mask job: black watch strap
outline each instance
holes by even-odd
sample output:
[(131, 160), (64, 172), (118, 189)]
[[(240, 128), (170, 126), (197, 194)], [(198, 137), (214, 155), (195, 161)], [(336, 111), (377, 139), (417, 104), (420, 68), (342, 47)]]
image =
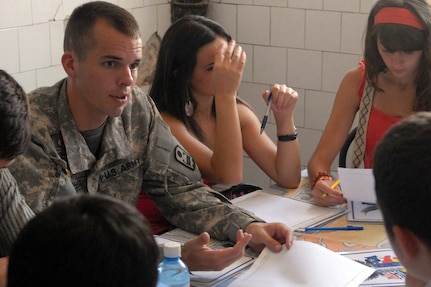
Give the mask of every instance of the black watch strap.
[(278, 135), (278, 140), (281, 141), (292, 141), (297, 139), (297, 131), (295, 127), (295, 131), (294, 134), (286, 135)]

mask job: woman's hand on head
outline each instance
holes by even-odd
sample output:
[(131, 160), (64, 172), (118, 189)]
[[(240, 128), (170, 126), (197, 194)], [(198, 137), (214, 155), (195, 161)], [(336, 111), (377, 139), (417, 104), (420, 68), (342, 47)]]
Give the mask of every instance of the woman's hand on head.
[(235, 97), (240, 84), (246, 60), (246, 55), (241, 46), (237, 46), (235, 41), (231, 40), (227, 45), (220, 46), (217, 52), (214, 63), (213, 78), (214, 86), (216, 95), (235, 95)]

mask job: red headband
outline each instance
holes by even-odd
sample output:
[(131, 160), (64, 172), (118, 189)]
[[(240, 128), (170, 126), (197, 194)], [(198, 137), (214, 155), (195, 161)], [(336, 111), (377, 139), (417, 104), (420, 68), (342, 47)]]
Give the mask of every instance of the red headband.
[(405, 8), (389, 7), (385, 7), (378, 11), (374, 19), (374, 24), (384, 24), (388, 23), (395, 24), (399, 24), (413, 27), (424, 31), (425, 29), (423, 25), (419, 21), (417, 17), (409, 10)]

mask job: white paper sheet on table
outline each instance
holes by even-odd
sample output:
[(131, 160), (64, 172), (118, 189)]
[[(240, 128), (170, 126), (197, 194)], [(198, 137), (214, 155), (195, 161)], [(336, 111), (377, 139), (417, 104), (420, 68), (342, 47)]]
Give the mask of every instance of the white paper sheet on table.
[(374, 177), (371, 169), (347, 168), (342, 168), (338, 167), (338, 176), (340, 180), (340, 185), (342, 190), (345, 197), (348, 201), (354, 201), (372, 203), (376, 203), (376, 199), (374, 181)]
[(274, 195), (264, 191), (259, 190), (239, 197), (232, 200), (233, 204), (252, 212), (257, 216), (268, 222), (281, 222), (293, 229), (308, 227), (323, 224), (346, 213), (347, 211), (347, 206), (343, 205), (337, 208), (330, 208), (317, 206), (312, 204), (289, 198), (282, 196)]
[(251, 267), (230, 285), (230, 287), (246, 287), (263, 286), (280, 287), (291, 286), (348, 287), (357, 287), (374, 272), (374, 269), (344, 257), (317, 244), (305, 241), (295, 241), (290, 250), (286, 250), (286, 246), (280, 253), (273, 253), (269, 249), (265, 248)]

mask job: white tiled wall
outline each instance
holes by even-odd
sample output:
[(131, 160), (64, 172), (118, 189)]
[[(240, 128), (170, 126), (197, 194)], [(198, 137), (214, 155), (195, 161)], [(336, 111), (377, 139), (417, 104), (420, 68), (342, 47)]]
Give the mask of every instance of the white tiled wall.
[[(288, 84), (298, 91), (300, 97), (295, 109), (295, 122), (298, 129), (301, 149), (302, 165), (305, 167), (319, 139), (331, 110), (336, 91), (343, 76), (347, 71), (355, 67), (362, 55), (362, 38), (368, 13), (376, 0), (211, 0), (208, 16), (221, 23), (247, 52), (247, 62), (239, 94), (253, 106), (260, 117), (264, 114), (265, 106), (261, 97), (262, 91), (275, 82)], [(64, 25), (64, 21), (76, 6), (85, 2), (85, 0), (0, 0), (0, 68), (7, 70), (29, 91), (39, 86), (50, 85), (65, 76), (60, 63)], [(170, 23), (170, 5), (168, 0), (109, 0), (130, 11), (138, 20), (144, 41), (156, 30), (162, 37)], [(263, 186), (269, 185), (270, 180), (246, 157), (245, 180)], [(275, 127), (271, 119), (266, 131), (275, 139)]]
[[(51, 85), (66, 76), (61, 66), (61, 59), (65, 21), (75, 7), (88, 1), (86, 0), (0, 0), (0, 54), (0, 68), (9, 72), (19, 81), (26, 91), (30, 91), (39, 86)], [(109, 2), (120, 5), (131, 12), (137, 19), (141, 28), (142, 38), (146, 39), (157, 30), (162, 35), (170, 24), (170, 6), (167, 0), (109, 0)]]
[[(300, 97), (295, 109), (295, 123), (298, 129), (301, 150), (302, 166), (305, 167), (321, 135), (332, 108), (332, 104), (341, 79), (347, 71), (354, 68), (362, 57), (362, 38), (369, 11), (376, 0), (221, 0), (212, 2), (208, 16), (223, 24), (234, 37), (244, 48), (247, 53), (247, 66), (239, 92), (242, 97), (252, 104), (259, 116), (263, 115), (266, 108), (260, 94), (274, 83), (286, 83), (297, 90)], [(255, 166), (251, 160), (247, 159), (244, 177), (246, 181), (266, 187), (271, 181)], [(270, 124), (266, 131), (275, 141), (276, 135), (275, 126), (270, 118)], [(335, 170), (337, 160), (333, 166)]]

